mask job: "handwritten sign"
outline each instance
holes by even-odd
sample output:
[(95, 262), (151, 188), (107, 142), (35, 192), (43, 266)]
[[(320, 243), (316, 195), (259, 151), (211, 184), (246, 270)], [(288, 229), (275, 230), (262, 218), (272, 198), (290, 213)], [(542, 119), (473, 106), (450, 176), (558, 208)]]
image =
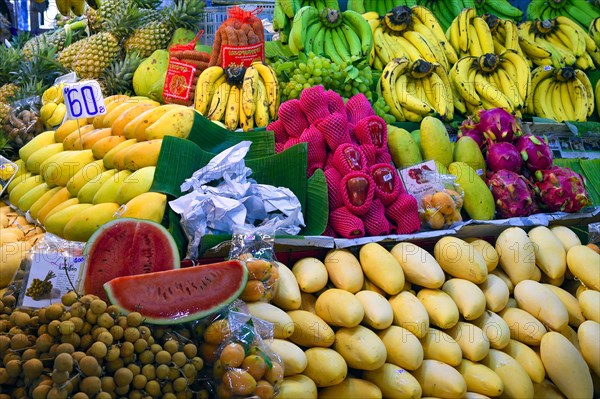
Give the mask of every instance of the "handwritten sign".
[(106, 108), (104, 102), (104, 98), (100, 87), (97, 81), (91, 80), (74, 83), (65, 84), (63, 91), (64, 102), (67, 109), (66, 119), (74, 119), (94, 117), (106, 113)]

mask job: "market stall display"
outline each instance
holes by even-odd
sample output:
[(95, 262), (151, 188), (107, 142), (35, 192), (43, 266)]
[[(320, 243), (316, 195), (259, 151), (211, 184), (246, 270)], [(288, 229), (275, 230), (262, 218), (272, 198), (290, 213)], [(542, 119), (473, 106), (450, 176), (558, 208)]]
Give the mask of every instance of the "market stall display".
[(345, 10), (337, 1), (276, 0), (273, 5), (219, 8), (213, 42), (202, 46), (204, 2), (177, 0), (170, 8), (147, 0), (89, 2), (60, 0), (57, 29), (32, 38), (20, 35), (0, 47), (0, 382), (0, 398), (240, 398), (597, 397), (600, 393), (600, 285), (599, 166), (593, 146), (599, 118), (600, 8), (588, 1), (530, 2), (526, 15), (507, 1), (349, 1)]

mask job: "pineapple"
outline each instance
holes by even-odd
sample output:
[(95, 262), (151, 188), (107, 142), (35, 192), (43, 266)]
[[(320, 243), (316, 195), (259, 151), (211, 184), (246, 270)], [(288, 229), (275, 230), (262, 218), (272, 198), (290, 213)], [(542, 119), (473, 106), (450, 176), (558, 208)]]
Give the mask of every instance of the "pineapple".
[[(97, 32), (107, 27), (111, 19), (116, 15), (123, 15), (128, 6), (132, 5), (143, 11), (155, 11), (161, 5), (161, 0), (108, 0), (100, 2), (100, 6), (95, 10), (90, 7), (86, 14), (92, 32)], [(144, 13), (141, 18), (145, 18)], [(148, 22), (145, 19), (144, 22)]]
[(117, 18), (109, 21), (108, 30), (96, 34), (77, 42), (63, 50), (59, 55), (59, 62), (75, 71), (80, 79), (99, 79), (110, 65), (113, 62), (118, 58), (121, 52), (121, 41), (125, 37), (138, 26), (139, 12), (135, 7), (129, 6), (126, 11)]
[(7, 103), (8, 103), (11, 98), (13, 98), (19, 89), (19, 88), (16, 84), (12, 83), (8, 83), (1, 86), (0, 87), (0, 102)]
[(174, 8), (167, 8), (163, 10), (163, 16), (161, 20), (148, 22), (134, 31), (132, 35), (124, 42), (126, 52), (138, 51), (141, 57), (145, 58), (151, 55), (155, 50), (166, 48), (175, 29), (181, 27), (195, 31), (197, 31), (201, 16), (203, 6), (203, 2), (199, 0), (183, 0), (175, 4)]
[(21, 54), (27, 59), (30, 59), (33, 54), (41, 48), (52, 47), (55, 52), (59, 52), (66, 47), (81, 38), (83, 31), (87, 24), (83, 21), (78, 21), (52, 31), (46, 32), (32, 38), (26, 42), (21, 50)]
[(0, 129), (5, 120), (6, 121), (11, 111), (11, 106), (6, 102), (4, 102), (0, 101)]
[(105, 75), (100, 82), (103, 87), (103, 91), (104, 95), (122, 94), (132, 95), (134, 92), (132, 82), (133, 76), (136, 70), (142, 61), (142, 60), (136, 52), (127, 54), (122, 60), (120, 59), (112, 63), (108, 69)]

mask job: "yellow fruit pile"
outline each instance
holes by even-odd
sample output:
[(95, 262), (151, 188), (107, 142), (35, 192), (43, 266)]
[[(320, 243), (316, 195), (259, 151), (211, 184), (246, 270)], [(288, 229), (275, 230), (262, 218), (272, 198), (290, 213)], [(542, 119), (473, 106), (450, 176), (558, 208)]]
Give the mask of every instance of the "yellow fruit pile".
[(23, 212), (27, 212), (49, 232), (69, 240), (86, 241), (99, 226), (116, 217), (135, 217), (161, 222), (166, 204), (166, 198), (163, 194), (149, 192), (153, 179), (163, 137), (169, 135), (186, 138), (191, 130), (195, 113), (193, 109), (178, 105), (162, 105), (146, 98), (122, 96), (113, 96), (105, 99), (107, 112), (94, 118), (74, 120), (67, 120), (54, 131), (43, 132), (19, 150), (18, 174), (7, 188), (10, 203)]
[[(467, 397), (594, 397), (593, 379), (600, 374), (600, 276), (598, 272), (600, 254), (582, 244), (574, 232), (563, 226), (550, 228), (536, 227), (527, 233), (517, 226), (504, 230), (493, 245), (479, 238), (464, 240), (450, 236), (439, 239), (431, 252), (411, 243), (399, 243), (389, 251), (377, 243), (366, 244), (355, 254), (348, 250), (331, 250), (324, 259), (306, 258), (299, 260), (290, 268), (278, 262), (279, 282), (271, 303), (255, 302), (247, 304), (251, 315), (274, 323), (274, 338), (269, 347), (283, 360), (284, 376), (280, 396), (309, 398), (426, 397), (462, 398)], [(222, 369), (217, 349), (229, 332), (220, 319), (206, 328), (200, 350), (206, 362), (214, 362), (215, 373)]]

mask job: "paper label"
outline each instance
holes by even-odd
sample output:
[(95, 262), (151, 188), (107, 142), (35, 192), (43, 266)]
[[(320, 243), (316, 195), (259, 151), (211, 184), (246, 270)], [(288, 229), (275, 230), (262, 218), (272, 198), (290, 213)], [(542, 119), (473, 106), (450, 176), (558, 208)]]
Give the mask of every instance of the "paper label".
[(406, 191), (418, 199), (427, 194), (433, 193), (440, 190), (435, 189), (440, 185), (440, 181), (431, 181), (426, 178), (423, 173), (424, 170), (435, 172), (437, 177), (437, 168), (434, 161), (428, 161), (401, 170), (400, 175), (404, 183)]
[[(76, 256), (53, 252), (46, 252), (42, 253), (33, 253), (31, 262), (25, 272), (28, 277), (26, 286), (22, 292), (22, 302), (20, 306), (30, 308), (42, 308), (61, 301), (62, 295), (77, 288), (79, 284), (80, 271), (84, 261), (84, 256)], [(26, 294), (27, 290), (32, 284), (35, 278), (44, 281), (50, 272), (54, 273), (54, 277), (48, 280), (52, 283), (52, 288), (50, 292), (36, 299)]]
[(173, 99), (185, 101), (189, 101), (190, 99), (196, 67), (187, 63), (170, 59), (163, 89), (163, 96), (167, 103), (169, 99)]
[(222, 46), (221, 50), (222, 52), (222, 67), (225, 68), (232, 66), (249, 68), (254, 61), (264, 61), (264, 41), (253, 45), (243, 46)]
[(90, 80), (74, 83), (66, 83), (63, 89), (64, 101), (67, 110), (66, 119), (76, 119), (94, 117), (106, 113), (103, 94), (97, 81)]

